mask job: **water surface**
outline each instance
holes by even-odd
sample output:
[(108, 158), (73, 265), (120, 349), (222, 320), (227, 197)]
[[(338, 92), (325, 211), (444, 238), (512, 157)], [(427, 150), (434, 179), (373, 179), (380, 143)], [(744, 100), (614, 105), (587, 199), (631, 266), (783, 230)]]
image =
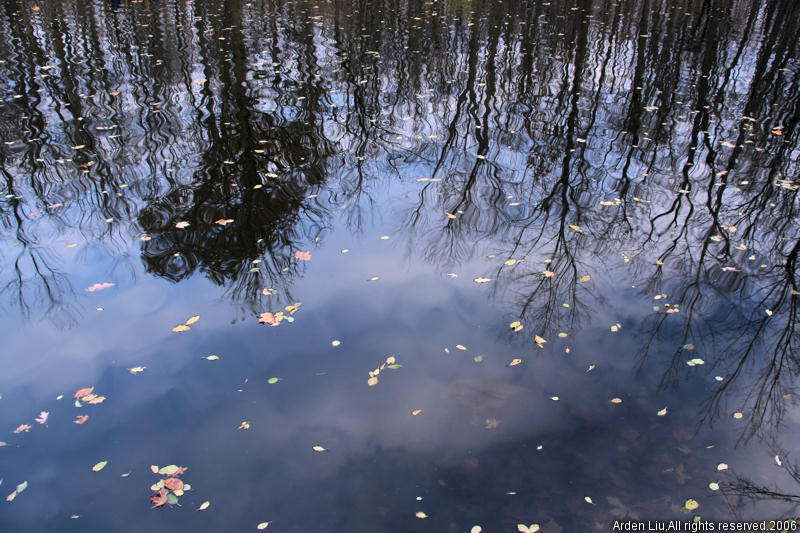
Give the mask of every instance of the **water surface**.
[[(545, 533), (608, 531), (614, 520), (769, 519), (798, 516), (798, 318), (800, 62), (800, 4), (792, 2), (623, 0), (526, 2), (266, 1), (24, 2), (3, 1), (0, 16), (0, 267), (3, 350), (0, 354), (0, 488), (4, 497), (25, 480), (29, 485), (0, 510), (1, 531), (251, 531), (262, 522), (275, 532), (412, 532), (517, 531), (517, 524), (538, 524)], [(187, 466), (180, 478), (192, 486), (175, 504), (151, 509), (152, 464)], [(74, 402), (76, 390), (94, 386), (103, 403)]]

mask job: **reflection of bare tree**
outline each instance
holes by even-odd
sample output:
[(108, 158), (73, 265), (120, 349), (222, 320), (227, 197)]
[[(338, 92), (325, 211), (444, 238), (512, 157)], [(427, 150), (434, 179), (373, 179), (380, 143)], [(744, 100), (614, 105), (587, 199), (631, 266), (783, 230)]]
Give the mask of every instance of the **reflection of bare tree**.
[(594, 302), (582, 279), (598, 263), (626, 274), (646, 298), (666, 292), (673, 313), (659, 312), (647, 319), (642, 361), (667, 343), (674, 356), (665, 364), (664, 387), (683, 377), (684, 345), (695, 343), (725, 379), (707, 404), (709, 421), (722, 410), (730, 391), (746, 388), (752, 429), (780, 422), (783, 399), (797, 373), (797, 191), (800, 84), (797, 74), (799, 5), (749, 0), (663, 3), (649, 1), (521, 3), (396, 2), (312, 4), (257, 0), (245, 3), (176, 2), (163, 5), (50, 2), (38, 12), (6, 2), (0, 12), (0, 47), (10, 52), (0, 67), (0, 131), (6, 144), (0, 146), (6, 200), (0, 203), (4, 235), (22, 244), (4, 283), (24, 307), (33, 305), (27, 289), (52, 303), (68, 301), (69, 289), (46, 235), (69, 233), (121, 257), (145, 232), (142, 253), (148, 272), (176, 281), (201, 272), (253, 307), (263, 287), (285, 287), (294, 273), (293, 251), (324, 235), (337, 211), (354, 232), (385, 203), (378, 185), (400, 180), (416, 185), (416, 200), (402, 218), (410, 247), (444, 268), (472, 258), (482, 242), (492, 242), (498, 257), (519, 261), (488, 274), (516, 298), (518, 315), (538, 331), (578, 326)]

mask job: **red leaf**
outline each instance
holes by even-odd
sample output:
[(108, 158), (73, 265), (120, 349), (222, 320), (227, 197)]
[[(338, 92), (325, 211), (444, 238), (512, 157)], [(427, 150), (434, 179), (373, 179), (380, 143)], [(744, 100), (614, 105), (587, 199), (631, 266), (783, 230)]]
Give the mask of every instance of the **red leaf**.
[(187, 467), (178, 467), (175, 473), (174, 474), (175, 476), (182, 475), (187, 469)]
[(178, 478), (173, 477), (164, 480), (164, 487), (170, 490), (182, 490), (185, 484)]
[(78, 399), (88, 395), (91, 394), (94, 389), (94, 386), (86, 388), (80, 389), (74, 394), (74, 398)]
[(150, 499), (153, 504), (153, 508), (159, 507), (165, 505), (167, 502), (167, 492), (162, 489), (155, 495), (150, 496)]

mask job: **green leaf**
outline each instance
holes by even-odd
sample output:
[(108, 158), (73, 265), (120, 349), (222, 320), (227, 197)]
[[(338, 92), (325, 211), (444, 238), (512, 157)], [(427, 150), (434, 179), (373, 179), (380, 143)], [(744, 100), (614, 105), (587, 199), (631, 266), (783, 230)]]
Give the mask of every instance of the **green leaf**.
[(401, 364), (391, 364), (393, 365), (388, 365), (388, 367), (386, 368), (393, 369), (398, 369), (404, 366)]
[(176, 473), (179, 469), (180, 468), (176, 465), (172, 464), (161, 468), (158, 472), (160, 474), (165, 475), (172, 475)]
[(483, 361), (483, 357), (482, 355), (478, 355), (473, 358), (474, 362), (479, 363)]
[(178, 503), (178, 497), (171, 493), (170, 493), (168, 494), (167, 495), (167, 501), (169, 504), (173, 504), (173, 505)]
[(93, 472), (98, 472), (104, 468), (107, 465), (108, 461), (102, 461), (95, 464), (92, 468)]
[(272, 377), (267, 380), (267, 381), (269, 384), (273, 384), (277, 383), (280, 379), (277, 377)]

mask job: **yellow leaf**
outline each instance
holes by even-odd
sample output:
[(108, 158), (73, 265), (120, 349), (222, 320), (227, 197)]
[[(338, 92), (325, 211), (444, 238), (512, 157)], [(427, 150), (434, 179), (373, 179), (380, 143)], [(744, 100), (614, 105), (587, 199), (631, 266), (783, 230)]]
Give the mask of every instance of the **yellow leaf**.
[(699, 507), (699, 503), (695, 500), (691, 499), (688, 499), (685, 503), (685, 508), (690, 511), (697, 509)]
[(667, 407), (664, 407), (664, 408), (660, 410), (657, 412), (657, 416), (665, 416), (667, 413), (668, 412)]
[(719, 463), (717, 466), (717, 470), (720, 471), (726, 470), (730, 467), (725, 463)]
[(523, 326), (520, 321), (515, 321), (509, 324), (509, 325), (515, 332), (519, 331), (523, 329)]
[(460, 350), (467, 350), (467, 347), (466, 347), (462, 345), (458, 344), (457, 346), (456, 344), (456, 348)]
[(508, 365), (509, 367), (518, 365), (522, 363), (522, 360), (518, 358), (514, 358)]
[(239, 430), (248, 430), (250, 429), (250, 425), (249, 422), (245, 421), (244, 421), (236, 428)]
[(580, 282), (587, 282), (591, 280), (591, 276), (589, 275), (585, 275), (580, 278)]
[(424, 512), (420, 511), (417, 511), (415, 514), (416, 517), (422, 519), (428, 518), (427, 517), (427, 516)]
[(579, 232), (583, 232), (583, 231), (578, 225), (570, 224), (569, 227), (575, 231)]
[(267, 528), (270, 523), (271, 522), (262, 522), (257, 525), (257, 529), (259, 530), (263, 530)]
[(531, 524), (530, 526), (526, 526), (523, 524), (518, 524), (517, 527), (519, 532), (522, 533), (536, 533), (540, 531), (540, 526), (537, 524)]
[(739, 412), (735, 412), (733, 415), (733, 418), (736, 419), (742, 419), (743, 417), (743, 413)]
[(368, 279), (370, 280), (367, 281), (376, 281), (380, 279), (378, 276), (374, 276)]
[(448, 218), (453, 219), (457, 218), (456, 215), (455, 215), (451, 213), (447, 212), (445, 213)]
[(490, 279), (492, 278), (477, 277), (479, 278), (475, 278), (474, 281), (476, 283), (486, 283), (492, 280)]
[(95, 464), (92, 468), (93, 472), (98, 472), (104, 468), (107, 465), (108, 461), (102, 461)]
[(546, 270), (542, 272), (546, 278), (550, 278), (555, 276), (555, 273), (551, 271), (547, 270)]
[(534, 339), (537, 344), (539, 347), (543, 347), (543, 344), (548, 342), (547, 341), (547, 340), (536, 334)]
[(389, 365), (395, 364), (396, 360), (397, 359), (393, 356), (389, 356), (386, 360), (386, 364)]
[(129, 373), (134, 374), (134, 375), (139, 373), (143, 371), (148, 367), (145, 366), (136, 366), (138, 367), (133, 367), (128, 369)]
[(327, 449), (320, 445), (316, 445), (312, 447), (313, 450), (317, 452), (323, 452), (327, 451)]
[(173, 333), (174, 332), (181, 332), (190, 330), (190, 327), (182, 324), (172, 328)]
[(377, 385), (378, 381), (378, 378), (373, 376), (368, 379), (367, 383), (369, 386), (373, 386)]
[(204, 501), (197, 510), (200, 511), (207, 509), (210, 505), (210, 501)]
[(511, 266), (517, 263), (517, 260), (515, 259), (509, 259), (504, 262), (505, 265)]
[(199, 314), (191, 317), (186, 321), (186, 323), (184, 324), (189, 325), (196, 323), (200, 318)]
[(569, 335), (565, 332), (559, 332), (558, 335), (561, 338), (565, 338)]
[(622, 399), (616, 397), (614, 398), (610, 399), (611, 403), (618, 404), (622, 403)]
[(583, 499), (588, 503), (594, 505), (593, 501), (592, 500), (589, 496), (587, 496)]
[(422, 412), (422, 410), (420, 409), (416, 409), (411, 412), (412, 416), (416, 416)]

